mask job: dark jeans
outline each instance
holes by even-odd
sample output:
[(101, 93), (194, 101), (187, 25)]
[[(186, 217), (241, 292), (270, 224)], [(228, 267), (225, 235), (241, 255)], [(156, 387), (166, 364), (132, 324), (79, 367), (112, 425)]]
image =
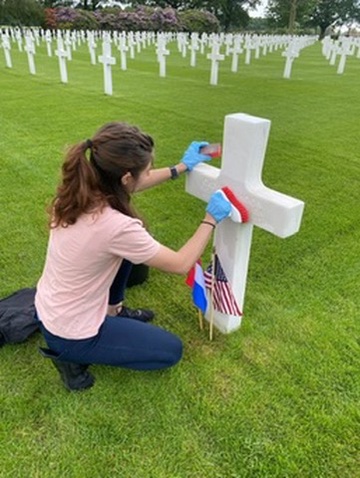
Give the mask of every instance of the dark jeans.
[(114, 279), (109, 292), (109, 305), (115, 305), (124, 300), (126, 286), (132, 269), (132, 262), (125, 260), (123, 260), (118, 272)]
[[(128, 318), (106, 316), (105, 320), (96, 336), (80, 340), (65, 339), (52, 334), (41, 324), (40, 329), (49, 348), (59, 354), (59, 359), (65, 361), (86, 364), (100, 364), (118, 366), (138, 370), (152, 370), (165, 368), (173, 366), (182, 358), (182, 342), (177, 336), (151, 324), (141, 322)], [(131, 270), (131, 263), (124, 261), (110, 289), (110, 304), (114, 305), (123, 300), (126, 282)]]

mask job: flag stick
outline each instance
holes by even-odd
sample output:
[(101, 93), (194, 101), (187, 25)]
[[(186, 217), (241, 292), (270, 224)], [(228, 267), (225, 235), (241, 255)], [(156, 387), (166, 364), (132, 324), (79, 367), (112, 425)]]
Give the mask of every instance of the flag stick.
[(212, 251), (212, 257), (211, 255), (212, 263), (212, 267), (211, 286), (211, 290), (210, 294), (211, 300), (210, 321), (209, 336), (209, 340), (212, 341), (213, 339), (214, 318), (214, 294), (215, 274), (215, 246)]
[(203, 329), (203, 317), (201, 309), (198, 308), (198, 315), (199, 323), (199, 327), (202, 332)]

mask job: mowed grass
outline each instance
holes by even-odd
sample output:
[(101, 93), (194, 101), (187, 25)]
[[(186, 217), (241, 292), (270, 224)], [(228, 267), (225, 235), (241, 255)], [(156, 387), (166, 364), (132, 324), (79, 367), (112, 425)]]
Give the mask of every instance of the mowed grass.
[[(87, 392), (70, 394), (63, 388), (55, 370), (36, 351), (44, 342), (38, 333), (22, 344), (0, 348), (0, 477), (129, 477), (133, 478), (360, 477), (359, 430), (360, 364), (359, 285), (360, 263), (360, 177), (359, 92), (360, 60), (349, 56), (343, 76), (322, 57), (319, 42), (303, 50), (294, 62), (291, 80), (282, 79), (284, 60), (279, 49), (246, 65), (241, 55), (238, 74), (230, 73), (231, 58), (221, 62), (218, 87), (209, 86), (210, 61), (199, 54), (196, 68), (189, 67), (190, 57), (182, 58), (173, 42), (167, 62), (167, 78), (160, 78), (153, 45), (128, 60), (128, 71), (121, 71), (117, 52), (117, 65), (113, 68), (114, 96), (104, 96), (102, 65), (92, 65), (85, 44), (77, 50), (68, 64), (69, 84), (61, 84), (57, 57), (48, 58), (44, 44), (37, 48), (35, 77), (29, 74), (26, 55), (12, 48), (13, 69), (6, 69), (4, 57), (0, 55), (0, 297), (22, 288), (35, 286), (42, 270), (47, 246), (46, 208), (57, 184), (65, 145), (86, 139), (105, 122), (119, 119), (138, 125), (156, 139), (156, 167), (177, 163), (190, 140), (222, 141), (224, 115), (239, 112), (270, 119), (272, 124), (263, 174), (265, 185), (306, 202), (301, 230), (292, 237), (284, 240), (258, 229), (254, 232), (242, 328), (227, 336), (217, 333), (211, 344), (206, 333), (198, 330), (197, 318), (184, 278), (151, 270), (148, 283), (128, 290), (128, 305), (150, 307), (157, 312), (156, 323), (179, 335), (185, 344), (182, 363), (169, 371), (144, 373), (99, 366), (92, 368), (97, 384)], [(135, 202), (156, 238), (172, 248), (180, 248), (202, 220), (205, 204), (184, 192), (184, 177), (138, 195)], [(203, 255), (206, 264), (210, 249)]]

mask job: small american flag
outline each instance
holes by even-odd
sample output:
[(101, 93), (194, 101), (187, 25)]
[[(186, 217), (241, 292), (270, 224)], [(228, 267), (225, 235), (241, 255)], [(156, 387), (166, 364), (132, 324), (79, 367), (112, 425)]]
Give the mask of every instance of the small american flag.
[(231, 287), (225, 275), (220, 263), (218, 256), (215, 253), (215, 274), (214, 279), (212, 270), (213, 266), (212, 262), (204, 272), (205, 284), (206, 288), (211, 290), (212, 286), (212, 280), (214, 281), (213, 300), (214, 309), (222, 313), (241, 317), (242, 313), (238, 305), (232, 292)]

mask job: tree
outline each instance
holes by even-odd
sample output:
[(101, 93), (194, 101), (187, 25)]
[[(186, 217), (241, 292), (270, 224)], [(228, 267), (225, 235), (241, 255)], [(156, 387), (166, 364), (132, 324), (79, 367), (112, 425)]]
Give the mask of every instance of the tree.
[(1, 6), (0, 11), (0, 24), (18, 26), (24, 25), (25, 26), (38, 25), (43, 23), (44, 17), (43, 9), (37, 0), (2, 0), (0, 3)]
[(272, 24), (280, 27), (287, 27), (290, 34), (294, 32), (296, 23), (303, 27), (306, 26), (314, 26), (320, 29), (320, 40), (325, 34), (325, 32), (328, 27), (337, 23), (344, 23), (352, 19), (358, 19), (360, 15), (360, 0), (270, 0), (268, 9), (267, 16)]
[(269, 23), (274, 26), (286, 28), (288, 29), (289, 33), (293, 34), (298, 23), (302, 27), (308, 19), (309, 12), (313, 9), (317, 0), (270, 0), (268, 5), (267, 16)]
[(250, 19), (249, 15), (244, 7), (248, 4), (248, 2), (239, 0), (220, 0), (219, 2), (215, 2), (220, 6), (215, 14), (219, 19), (221, 24), (225, 31), (229, 31), (233, 27), (237, 27), (241, 26), (245, 27), (248, 23)]
[(326, 30), (330, 25), (343, 24), (352, 20), (358, 20), (360, 16), (360, 4), (359, 0), (318, 0), (309, 15), (309, 24), (316, 26), (320, 29), (319, 39), (322, 39), (325, 35)]
[(193, 0), (191, 5), (189, 3), (189, 8), (205, 9), (213, 14), (218, 18), (223, 29), (227, 31), (241, 27), (245, 27), (249, 23), (250, 18), (248, 11), (257, 6), (260, 2), (260, 0)]

